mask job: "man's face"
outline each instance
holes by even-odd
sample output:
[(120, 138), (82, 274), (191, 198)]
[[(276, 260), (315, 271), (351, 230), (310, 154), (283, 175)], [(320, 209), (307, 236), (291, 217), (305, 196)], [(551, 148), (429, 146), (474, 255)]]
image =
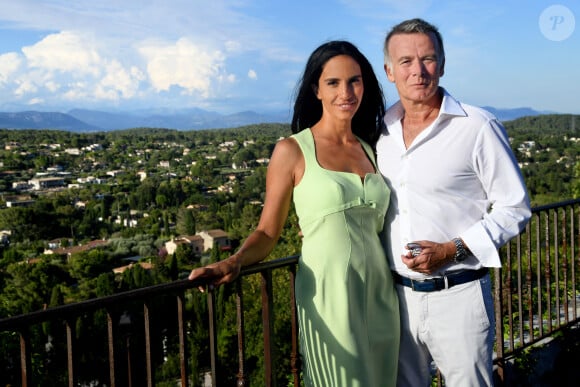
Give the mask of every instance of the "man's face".
[(413, 103), (424, 103), (436, 96), (439, 84), (439, 79), (443, 74), (443, 63), (439, 64), (442, 59), (437, 57), (437, 49), (434, 39), (429, 35), (421, 33), (414, 33), (410, 34), (398, 34), (391, 37), (388, 45), (388, 49), (390, 60), (390, 64), (385, 64), (385, 69), (388, 79), (395, 84), (401, 99)]

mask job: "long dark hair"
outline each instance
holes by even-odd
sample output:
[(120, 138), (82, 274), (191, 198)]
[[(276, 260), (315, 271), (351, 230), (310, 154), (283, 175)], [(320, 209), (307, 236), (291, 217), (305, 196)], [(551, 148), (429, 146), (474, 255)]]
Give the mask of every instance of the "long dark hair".
[(348, 55), (360, 65), (364, 87), (364, 94), (359, 108), (352, 120), (352, 129), (353, 133), (374, 147), (383, 126), (383, 118), (385, 111), (385, 102), (383, 92), (370, 63), (366, 58), (352, 43), (345, 41), (330, 41), (319, 46), (310, 56), (306, 64), (304, 72), (297, 86), (293, 116), (291, 124), (292, 133), (297, 133), (312, 126), (319, 121), (322, 115), (322, 103), (316, 96), (314, 91), (318, 84), (324, 65), (332, 58), (339, 55)]

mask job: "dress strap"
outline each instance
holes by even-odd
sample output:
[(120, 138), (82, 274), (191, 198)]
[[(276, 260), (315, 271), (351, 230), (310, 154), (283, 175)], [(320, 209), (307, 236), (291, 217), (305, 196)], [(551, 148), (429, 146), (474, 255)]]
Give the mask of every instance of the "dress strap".
[(303, 156), (305, 160), (305, 173), (309, 173), (308, 172), (310, 168), (317, 165), (316, 157), (316, 153), (314, 140), (310, 127), (290, 136), (296, 140), (302, 152)]

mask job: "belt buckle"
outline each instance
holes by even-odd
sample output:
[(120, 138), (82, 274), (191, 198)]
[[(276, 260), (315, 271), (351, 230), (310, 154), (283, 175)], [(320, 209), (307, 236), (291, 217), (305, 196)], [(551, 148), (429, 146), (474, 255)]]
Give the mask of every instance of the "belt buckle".
[(413, 291), (419, 291), (415, 289), (415, 283), (423, 283), (427, 281), (428, 280), (411, 279), (410, 277), (409, 279), (411, 283), (411, 287)]
[[(415, 290), (415, 284), (416, 280), (409, 278), (409, 279), (411, 283), (411, 287), (414, 292)], [(416, 281), (419, 282), (419, 280)]]
[[(429, 283), (429, 282), (433, 283), (434, 289), (432, 290), (438, 290), (449, 289), (449, 283), (448, 278), (446, 273), (445, 273), (441, 276), (443, 277), (427, 279), (420, 280), (410, 279), (411, 283), (411, 287), (413, 291), (425, 291), (423, 290), (416, 290), (415, 287), (415, 283)], [(437, 286), (439, 282), (437, 280), (441, 278), (443, 279), (444, 287), (445, 288), (441, 289)]]

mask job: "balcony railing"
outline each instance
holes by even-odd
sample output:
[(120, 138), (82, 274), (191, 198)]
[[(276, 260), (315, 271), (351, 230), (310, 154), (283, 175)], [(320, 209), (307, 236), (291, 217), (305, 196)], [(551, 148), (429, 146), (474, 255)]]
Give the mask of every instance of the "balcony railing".
[[(298, 332), (294, 293), (294, 277), (299, 257), (293, 256), (262, 263), (243, 269), (240, 278), (230, 286), (237, 321), (226, 328), (237, 331), (237, 354), (227, 353), (237, 358), (237, 368), (223, 365), (225, 355), (218, 350), (219, 331), (229, 322), (219, 321), (215, 291), (207, 292), (206, 334), (207, 342), (202, 349), (192, 347), (188, 340), (191, 328), (191, 315), (186, 312), (186, 300), (202, 282), (182, 280), (47, 309), (0, 320), (0, 336), (13, 338), (17, 349), (11, 356), (19, 373), (18, 383), (24, 386), (44, 385), (47, 370), (43, 340), (38, 340), (39, 331), (49, 323), (52, 341), (62, 338), (64, 349), (60, 361), (66, 371), (68, 386), (78, 386), (81, 367), (86, 367), (88, 354), (95, 352), (106, 364), (106, 373), (87, 385), (128, 386), (157, 385), (156, 371), (159, 363), (167, 360), (166, 340), (176, 341), (179, 375), (174, 375), (172, 385), (189, 386), (202, 385), (231, 385), (233, 380), (239, 386), (248, 385), (246, 350), (249, 331), (256, 332), (256, 327), (247, 327), (244, 320), (249, 307), (244, 304), (245, 284), (250, 281), (258, 284), (261, 297), (261, 327), (263, 346), (263, 384), (270, 386), (281, 385), (277, 373), (285, 373), (284, 385), (300, 386), (300, 362), (298, 352)], [(506, 360), (520, 351), (579, 321), (579, 292), (580, 199), (533, 208), (533, 216), (525, 230), (500, 250), (504, 268), (493, 270), (496, 323), (496, 372), (500, 381), (504, 380)], [(84, 348), (77, 331), (80, 321), (100, 313), (106, 334), (101, 348)], [(279, 353), (276, 342), (275, 321), (274, 299), (278, 293), (286, 294), (285, 312), (289, 353)], [(207, 353), (208, 359), (203, 382), (200, 374), (192, 375), (198, 353)], [(167, 328), (157, 331), (161, 320), (174, 322), (173, 338), (168, 338)], [(279, 280), (274, 287), (273, 275), (282, 272), (285, 284), (281, 289)], [(174, 315), (164, 314), (168, 302)], [(126, 314), (126, 310), (133, 310), (133, 319)], [(282, 363), (288, 369), (278, 370)]]
[(500, 380), (504, 380), (505, 360), (514, 355), (561, 330), (579, 323), (580, 289), (580, 213), (579, 208), (580, 200), (569, 201), (533, 208), (532, 217), (525, 230), (500, 250), (503, 267), (494, 271), (494, 291), (496, 322), (496, 355), (495, 362)]

